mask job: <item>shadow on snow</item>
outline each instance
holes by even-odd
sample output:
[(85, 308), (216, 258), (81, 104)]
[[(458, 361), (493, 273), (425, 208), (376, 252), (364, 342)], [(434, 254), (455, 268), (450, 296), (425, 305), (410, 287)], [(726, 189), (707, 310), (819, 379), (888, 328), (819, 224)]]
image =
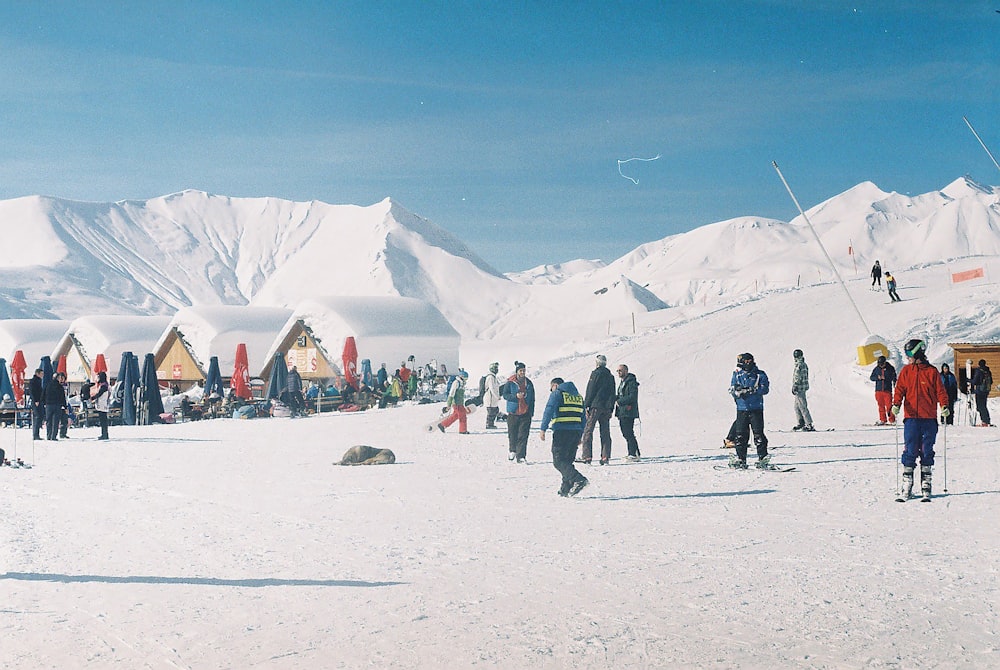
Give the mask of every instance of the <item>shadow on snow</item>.
[(376, 582), (355, 580), (289, 579), (269, 578), (247, 579), (228, 579), (204, 577), (171, 577), (132, 575), (128, 576), (94, 575), (70, 575), (62, 574), (8, 572), (0, 575), (0, 579), (36, 582), (124, 584), (183, 585), (215, 586), (252, 588), (294, 586), (349, 587), (379, 587), (401, 585), (405, 582)]

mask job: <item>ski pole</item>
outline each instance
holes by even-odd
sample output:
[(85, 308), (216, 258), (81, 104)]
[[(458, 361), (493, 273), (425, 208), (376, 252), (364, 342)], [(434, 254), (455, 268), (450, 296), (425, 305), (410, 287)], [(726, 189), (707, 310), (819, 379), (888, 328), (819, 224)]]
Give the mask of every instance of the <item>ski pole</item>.
[(943, 490), (946, 494), (948, 492), (947, 483), (947, 423), (945, 423), (943, 433), (943, 475), (944, 483)]
[(895, 465), (896, 477), (896, 490), (897, 492), (901, 490), (900, 475), (899, 466), (900, 462), (899, 453), (899, 443), (898, 436), (899, 426), (898, 421), (894, 423), (895, 449), (895, 459), (896, 467)]

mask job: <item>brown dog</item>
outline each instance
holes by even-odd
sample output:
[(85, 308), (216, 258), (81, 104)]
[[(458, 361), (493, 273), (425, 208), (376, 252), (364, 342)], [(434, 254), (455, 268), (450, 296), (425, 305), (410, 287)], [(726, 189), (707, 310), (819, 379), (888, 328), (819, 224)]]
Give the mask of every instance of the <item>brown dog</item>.
[(390, 449), (379, 449), (365, 445), (356, 445), (347, 450), (338, 465), (362, 465), (395, 464), (395, 455)]

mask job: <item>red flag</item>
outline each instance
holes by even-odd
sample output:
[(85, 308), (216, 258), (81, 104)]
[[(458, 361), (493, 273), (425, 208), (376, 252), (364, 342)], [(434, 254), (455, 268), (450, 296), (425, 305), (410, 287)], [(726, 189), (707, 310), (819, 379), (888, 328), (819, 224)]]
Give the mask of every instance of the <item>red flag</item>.
[(67, 355), (61, 355), (58, 362), (56, 372), (58, 373), (67, 374)]
[(11, 364), (12, 382), (16, 403), (21, 404), (24, 398), (24, 390), (25, 372), (27, 365), (22, 350), (16, 350)]
[(250, 383), (248, 364), (248, 355), (245, 343), (239, 343), (237, 347), (235, 359), (234, 369), (230, 384), (235, 396), (248, 401), (252, 398)]
[(345, 382), (355, 389), (359, 389), (359, 379), (357, 373), (357, 358), (358, 354), (355, 339), (352, 335), (346, 338), (342, 357)]

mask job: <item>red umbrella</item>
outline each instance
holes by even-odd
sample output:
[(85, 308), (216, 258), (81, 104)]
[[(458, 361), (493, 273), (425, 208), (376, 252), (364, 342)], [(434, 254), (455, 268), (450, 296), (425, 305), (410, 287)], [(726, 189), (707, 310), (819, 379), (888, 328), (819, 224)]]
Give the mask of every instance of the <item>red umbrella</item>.
[(24, 388), (25, 372), (27, 365), (22, 350), (17, 350), (14, 355), (11, 365), (12, 383), (16, 402), (21, 405), (24, 395)]
[(357, 370), (357, 358), (358, 354), (355, 339), (352, 335), (346, 338), (342, 357), (345, 382), (355, 389), (359, 389)]
[(103, 372), (107, 373), (108, 369), (105, 357), (103, 353), (98, 353), (93, 365), (93, 373), (96, 378), (97, 373)]
[(56, 372), (58, 373), (67, 374), (67, 355), (61, 355), (58, 362)]
[(248, 400), (252, 399), (248, 363), (248, 355), (245, 343), (239, 343), (237, 347), (235, 359), (234, 369), (230, 384), (235, 396)]

